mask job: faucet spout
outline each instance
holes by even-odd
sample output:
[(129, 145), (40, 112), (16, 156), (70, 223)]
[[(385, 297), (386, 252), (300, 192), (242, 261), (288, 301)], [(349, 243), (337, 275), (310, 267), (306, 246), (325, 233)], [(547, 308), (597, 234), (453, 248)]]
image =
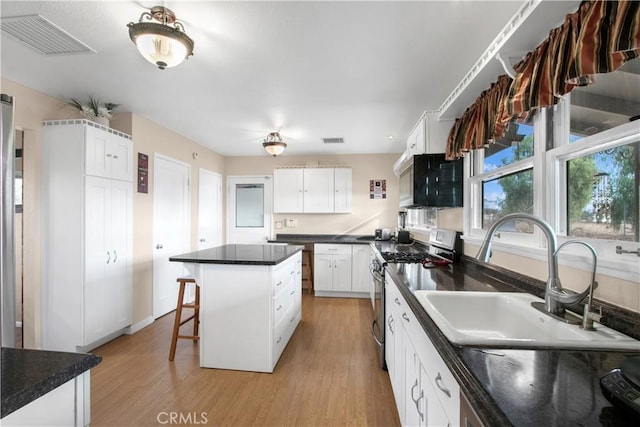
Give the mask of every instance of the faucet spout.
[(504, 216), (495, 221), (490, 227), (476, 257), (479, 261), (488, 262), (491, 256), (491, 244), (494, 236), (499, 227), (507, 222), (517, 220), (524, 220), (532, 223), (539, 227), (547, 239), (547, 245), (548, 277), (546, 285), (544, 310), (548, 312), (561, 317), (564, 313), (564, 305), (558, 301), (552, 296), (554, 292), (561, 292), (562, 288), (558, 273), (557, 252), (557, 242), (555, 233), (549, 224), (540, 218), (530, 214), (524, 213), (512, 213)]

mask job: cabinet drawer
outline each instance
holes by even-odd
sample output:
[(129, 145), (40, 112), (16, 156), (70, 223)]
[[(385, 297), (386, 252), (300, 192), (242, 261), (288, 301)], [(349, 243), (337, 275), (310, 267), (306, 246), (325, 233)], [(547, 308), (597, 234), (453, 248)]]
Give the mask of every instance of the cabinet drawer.
[(292, 324), (295, 320), (295, 315), (293, 306), (290, 306), (288, 310), (285, 311), (281, 317), (281, 321), (274, 327), (273, 342), (273, 352), (274, 360), (277, 360), (281, 354), (289, 340), (293, 332)]
[(273, 325), (277, 325), (283, 317), (289, 308), (293, 306), (294, 302), (295, 288), (292, 281), (290, 281), (288, 286), (281, 291), (277, 296), (273, 298), (274, 321)]
[(352, 251), (351, 245), (347, 244), (314, 244), (314, 250), (315, 254), (332, 254), (351, 255)]
[(280, 268), (276, 269), (273, 276), (273, 295), (276, 296), (286, 287), (290, 284), (294, 282), (295, 277), (297, 270), (299, 269), (299, 265), (292, 261), (290, 262), (286, 262), (286, 264)]

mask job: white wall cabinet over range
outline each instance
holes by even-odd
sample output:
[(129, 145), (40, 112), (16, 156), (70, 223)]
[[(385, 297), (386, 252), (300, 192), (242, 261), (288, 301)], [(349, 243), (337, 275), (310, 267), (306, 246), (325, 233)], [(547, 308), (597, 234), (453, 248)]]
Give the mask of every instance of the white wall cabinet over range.
[(346, 213), (351, 212), (352, 186), (352, 170), (348, 168), (283, 168), (274, 170), (274, 213)]
[(314, 244), (314, 288), (316, 296), (355, 297), (368, 298), (369, 294), (371, 277), (369, 272), (370, 254), (370, 245), (330, 244)]
[(399, 415), (402, 425), (419, 426), (453, 426), (460, 425), (460, 387), (417, 320), (413, 312), (388, 274), (385, 280), (385, 309), (386, 321), (385, 358)]
[(132, 281), (133, 143), (128, 135), (83, 120), (45, 121), (43, 129), (42, 166), (42, 210), (45, 214), (42, 223), (43, 348), (48, 350), (71, 351), (88, 351), (122, 333), (131, 324), (132, 310)]

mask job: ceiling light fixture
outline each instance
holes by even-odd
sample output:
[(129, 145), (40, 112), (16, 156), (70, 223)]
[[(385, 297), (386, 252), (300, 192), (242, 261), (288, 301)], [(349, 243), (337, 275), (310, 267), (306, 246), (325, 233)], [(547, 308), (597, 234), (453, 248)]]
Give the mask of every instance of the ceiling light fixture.
[(182, 23), (176, 20), (174, 12), (167, 8), (160, 6), (154, 6), (148, 11), (142, 13), (138, 23), (129, 22), (128, 26), (130, 38), (144, 58), (162, 70), (179, 65), (185, 59), (193, 55), (194, 42), (184, 31)]
[(266, 152), (274, 157), (278, 156), (278, 155), (282, 154), (287, 145), (282, 139), (281, 135), (277, 132), (270, 132), (263, 142), (263, 146)]

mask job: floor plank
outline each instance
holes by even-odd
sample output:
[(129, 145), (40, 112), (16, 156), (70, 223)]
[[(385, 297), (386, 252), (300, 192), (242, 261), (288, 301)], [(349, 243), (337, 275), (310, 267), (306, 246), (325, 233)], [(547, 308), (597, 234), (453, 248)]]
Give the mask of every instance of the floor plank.
[(174, 416), (182, 425), (253, 426), (398, 426), (399, 421), (387, 373), (377, 366), (376, 348), (369, 332), (372, 314), (370, 300), (363, 299), (318, 298), (305, 294), (303, 298), (303, 318), (272, 374), (198, 368), (198, 346), (189, 340), (179, 340), (174, 362), (167, 361), (173, 322), (173, 313), (159, 319), (150, 326), (131, 336), (123, 336), (95, 350), (104, 359), (91, 373), (92, 426), (140, 426), (169, 424), (169, 417)]

